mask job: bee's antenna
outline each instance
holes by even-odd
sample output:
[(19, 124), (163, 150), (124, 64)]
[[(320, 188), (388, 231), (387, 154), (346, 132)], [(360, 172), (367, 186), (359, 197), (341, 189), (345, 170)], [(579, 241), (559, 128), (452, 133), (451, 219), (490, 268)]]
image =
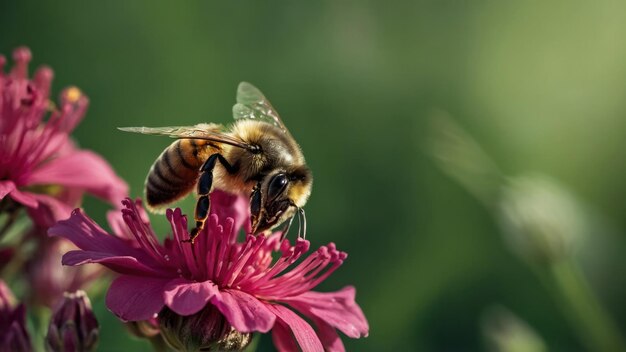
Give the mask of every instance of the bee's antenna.
[[(298, 233), (298, 237), (303, 237), (301, 238), (306, 239), (306, 219), (305, 212), (303, 208), (298, 208), (298, 213), (299, 221), (300, 225)], [(302, 230), (302, 236), (300, 231), (300, 230)]]

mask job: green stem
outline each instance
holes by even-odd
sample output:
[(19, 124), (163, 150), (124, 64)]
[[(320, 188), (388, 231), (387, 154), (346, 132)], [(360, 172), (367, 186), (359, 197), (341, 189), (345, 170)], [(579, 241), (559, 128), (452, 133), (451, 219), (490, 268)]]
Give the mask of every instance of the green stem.
[(8, 214), (4, 224), (3, 225), (0, 229), (0, 241), (8, 231), (15, 223), (17, 219), (19, 214), (18, 211), (13, 211)]
[(14, 277), (22, 271), (24, 263), (30, 258), (33, 251), (33, 246), (28, 242), (32, 242), (25, 234), (27, 230), (25, 228), (20, 230), (24, 231), (23, 232), (20, 237), (14, 245), (16, 250), (11, 260), (0, 272), (2, 278), (5, 282), (9, 282), (13, 281)]
[(626, 351), (626, 344), (612, 319), (601, 305), (581, 272), (574, 262), (570, 260), (562, 260), (552, 264), (550, 268), (551, 277), (556, 285), (563, 304), (564, 313), (574, 328), (578, 329), (578, 334), (589, 350), (594, 351)]
[(45, 341), (48, 330), (49, 323), (51, 315), (50, 309), (46, 307), (30, 307), (32, 315), (31, 316), (32, 320), (31, 333), (31, 340), (33, 347), (34, 351), (45, 351)]

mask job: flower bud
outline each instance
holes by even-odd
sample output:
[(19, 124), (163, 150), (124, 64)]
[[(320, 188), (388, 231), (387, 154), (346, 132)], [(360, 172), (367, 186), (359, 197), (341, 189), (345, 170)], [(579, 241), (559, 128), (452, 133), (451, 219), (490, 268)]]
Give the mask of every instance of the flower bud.
[(24, 305), (21, 304), (14, 308), (14, 304), (15, 300), (9, 288), (0, 279), (0, 351), (31, 351), (32, 347), (30, 341), (29, 335), (26, 329), (26, 311)]
[(218, 309), (211, 304), (207, 304), (205, 308), (196, 314), (188, 316), (181, 316), (172, 311), (167, 307), (163, 309), (159, 315), (159, 322), (162, 336), (169, 345), (175, 350), (194, 351), (241, 351), (250, 343), (252, 334), (250, 333), (241, 333), (235, 330), (228, 322)]
[(63, 301), (60, 302), (54, 311), (50, 321), (46, 343), (47, 350), (56, 352), (83, 351), (91, 351), (95, 350), (98, 338), (99, 329), (97, 320), (93, 313), (89, 299), (84, 291), (79, 290), (74, 293), (65, 293)]
[(529, 262), (549, 264), (571, 255), (576, 246), (582, 238), (585, 228), (584, 213), (581, 206), (572, 195), (558, 184), (546, 178), (537, 176), (513, 178), (503, 189), (499, 207), (505, 239), (513, 251)]
[(530, 326), (504, 307), (496, 306), (488, 309), (485, 313), (482, 319), (481, 324), (482, 331), (490, 350), (500, 352), (542, 352), (547, 351), (547, 347), (542, 339)]

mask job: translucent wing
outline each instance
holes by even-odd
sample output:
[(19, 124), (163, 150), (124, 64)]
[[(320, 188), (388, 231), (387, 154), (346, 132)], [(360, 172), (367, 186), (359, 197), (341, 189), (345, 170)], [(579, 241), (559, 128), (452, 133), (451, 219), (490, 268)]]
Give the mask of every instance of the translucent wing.
[(172, 138), (193, 139), (199, 139), (212, 141), (231, 145), (250, 150), (256, 148), (239, 139), (224, 133), (221, 130), (222, 126), (218, 124), (206, 124), (206, 123), (193, 126), (179, 126), (157, 127), (119, 127), (118, 129), (123, 131), (143, 134), (168, 136)]
[(263, 121), (274, 125), (280, 128), (288, 134), (288, 130), (271, 104), (258, 88), (247, 82), (241, 82), (238, 87), (236, 100), (238, 101), (233, 107), (233, 115), (236, 120), (241, 119), (250, 119)]

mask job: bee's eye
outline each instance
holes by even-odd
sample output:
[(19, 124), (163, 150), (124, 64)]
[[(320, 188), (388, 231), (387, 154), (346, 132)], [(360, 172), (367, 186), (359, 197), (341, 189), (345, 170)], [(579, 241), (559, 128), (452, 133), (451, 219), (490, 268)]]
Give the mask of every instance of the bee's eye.
[(268, 189), (268, 200), (272, 201), (281, 193), (283, 192), (287, 185), (288, 181), (288, 177), (284, 174), (280, 173), (273, 177), (269, 184)]

